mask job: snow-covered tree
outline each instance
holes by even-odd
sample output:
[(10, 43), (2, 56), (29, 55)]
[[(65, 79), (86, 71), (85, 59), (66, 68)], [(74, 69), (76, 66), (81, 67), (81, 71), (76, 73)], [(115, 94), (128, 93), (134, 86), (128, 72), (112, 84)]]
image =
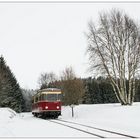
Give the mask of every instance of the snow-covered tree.
[(25, 107), (25, 106), (21, 90), (19, 84), (18, 84), (16, 79), (15, 77), (8, 66), (7, 66), (5, 61), (2, 55), (0, 58), (0, 106), (3, 107), (9, 107), (18, 112), (24, 111)]

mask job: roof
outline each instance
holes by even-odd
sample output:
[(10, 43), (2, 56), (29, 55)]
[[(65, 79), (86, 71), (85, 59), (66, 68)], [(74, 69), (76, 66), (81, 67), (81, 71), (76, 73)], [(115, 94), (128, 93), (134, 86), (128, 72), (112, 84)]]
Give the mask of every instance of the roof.
[(40, 93), (40, 91), (43, 92), (52, 92), (52, 91), (56, 92), (60, 92), (61, 90), (57, 88), (47, 88), (45, 89), (39, 90)]
[(43, 92), (61, 92), (61, 90), (57, 88), (45, 88), (47, 89), (42, 89), (37, 91), (37, 92), (33, 97), (37, 95), (38, 93)]

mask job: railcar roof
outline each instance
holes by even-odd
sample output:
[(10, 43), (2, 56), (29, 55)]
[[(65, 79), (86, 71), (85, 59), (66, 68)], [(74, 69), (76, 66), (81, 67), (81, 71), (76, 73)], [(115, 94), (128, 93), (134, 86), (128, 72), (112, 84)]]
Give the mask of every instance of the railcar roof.
[(38, 90), (40, 91), (44, 91), (51, 92), (53, 91), (58, 92), (56, 91), (60, 92), (61, 90), (57, 88), (45, 88), (47, 89)]
[(37, 91), (37, 93), (32, 97), (36, 96), (39, 92), (61, 92), (61, 90), (57, 88), (45, 88), (47, 89), (42, 89)]

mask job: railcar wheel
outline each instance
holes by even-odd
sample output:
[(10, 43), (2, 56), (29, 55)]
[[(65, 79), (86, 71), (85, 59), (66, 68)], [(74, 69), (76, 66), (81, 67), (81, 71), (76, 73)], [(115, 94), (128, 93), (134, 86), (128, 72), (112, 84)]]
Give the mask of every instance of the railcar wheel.
[(46, 114), (42, 114), (42, 118), (45, 119), (46, 119)]
[(34, 113), (34, 116), (37, 117), (38, 117), (38, 113)]
[(58, 115), (55, 115), (51, 117), (54, 119), (57, 119), (58, 117)]

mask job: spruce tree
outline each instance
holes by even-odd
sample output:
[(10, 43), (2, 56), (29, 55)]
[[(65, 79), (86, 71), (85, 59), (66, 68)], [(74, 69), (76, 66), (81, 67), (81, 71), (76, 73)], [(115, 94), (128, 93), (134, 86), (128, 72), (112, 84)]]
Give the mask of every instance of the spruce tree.
[(20, 112), (24, 111), (25, 106), (22, 94), (22, 92), (18, 83), (17, 82), (16, 78), (15, 77), (8, 66), (7, 66), (5, 61), (2, 55), (0, 58), (0, 107), (9, 107), (16, 111), (16, 112)]

